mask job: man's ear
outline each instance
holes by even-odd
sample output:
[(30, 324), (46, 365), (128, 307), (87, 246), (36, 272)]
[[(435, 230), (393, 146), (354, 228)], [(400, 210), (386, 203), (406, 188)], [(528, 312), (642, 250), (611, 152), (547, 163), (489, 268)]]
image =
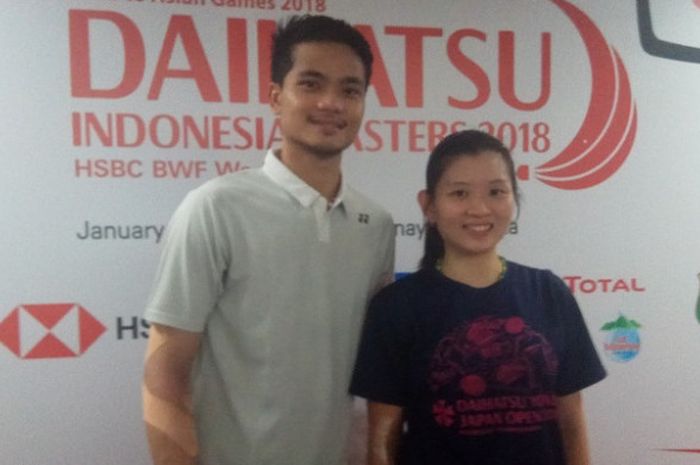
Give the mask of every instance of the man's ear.
[(434, 216), (434, 210), (431, 197), (426, 190), (420, 190), (417, 195), (417, 201), (428, 223), (435, 223)]
[(280, 109), (280, 101), (282, 89), (280, 85), (271, 81), (268, 91), (268, 94), (270, 105), (275, 115), (279, 115)]

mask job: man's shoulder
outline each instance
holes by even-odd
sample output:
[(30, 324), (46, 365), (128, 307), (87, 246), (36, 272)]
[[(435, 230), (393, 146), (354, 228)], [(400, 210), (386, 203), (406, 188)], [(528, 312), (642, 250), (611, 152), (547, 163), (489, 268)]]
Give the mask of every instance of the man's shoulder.
[(264, 174), (258, 168), (227, 174), (210, 179), (187, 193), (177, 209), (181, 215), (198, 214), (194, 212), (206, 212), (231, 218), (231, 215), (238, 214), (245, 215), (259, 207), (261, 202), (271, 203), (267, 199), (272, 199), (275, 194), (274, 186)]
[(252, 168), (239, 171), (218, 176), (207, 181), (198, 188), (213, 191), (224, 191), (228, 189), (237, 189), (244, 188), (250, 185), (255, 185), (260, 178), (264, 176), (261, 168)]
[(263, 193), (269, 183), (265, 182), (267, 178), (259, 167), (223, 175), (210, 179), (190, 192), (189, 196), (204, 197), (212, 199), (228, 199), (232, 197), (238, 197), (245, 198), (252, 193)]

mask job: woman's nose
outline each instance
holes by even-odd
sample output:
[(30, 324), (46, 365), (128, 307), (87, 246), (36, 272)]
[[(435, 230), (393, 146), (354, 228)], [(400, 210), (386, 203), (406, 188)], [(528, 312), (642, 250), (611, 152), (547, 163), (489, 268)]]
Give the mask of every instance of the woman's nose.
[(467, 203), (466, 208), (466, 213), (472, 215), (483, 215), (489, 213), (489, 209), (487, 203), (483, 197), (479, 195), (475, 195), (470, 197)]

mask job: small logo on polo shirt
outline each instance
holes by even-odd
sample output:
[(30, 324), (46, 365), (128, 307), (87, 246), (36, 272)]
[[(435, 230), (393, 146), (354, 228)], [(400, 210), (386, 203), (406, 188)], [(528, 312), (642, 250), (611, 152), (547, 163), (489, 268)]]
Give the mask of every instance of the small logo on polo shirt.
[(358, 222), (365, 224), (368, 224), (369, 222), (370, 217), (369, 214), (364, 213), (360, 213), (359, 215), (358, 213)]

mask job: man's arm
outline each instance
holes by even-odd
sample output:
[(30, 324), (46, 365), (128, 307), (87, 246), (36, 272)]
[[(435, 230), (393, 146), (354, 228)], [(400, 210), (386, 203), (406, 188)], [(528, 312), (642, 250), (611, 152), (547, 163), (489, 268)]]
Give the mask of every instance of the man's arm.
[(368, 437), (368, 465), (395, 465), (398, 451), (399, 442), (403, 425), (403, 408), (398, 406), (377, 402), (368, 401), (369, 432)]
[(583, 410), (583, 404), (581, 392), (578, 392), (557, 398), (557, 403), (559, 418), (559, 424), (562, 436), (565, 456), (567, 465), (590, 465), (590, 457), (587, 438), (585, 418)]
[(150, 330), (145, 362), (143, 393), (144, 420), (146, 424), (147, 436), (154, 465), (197, 465), (198, 445), (192, 411), (190, 386), (191, 370), (199, 348), (201, 334), (182, 330), (153, 323)]

